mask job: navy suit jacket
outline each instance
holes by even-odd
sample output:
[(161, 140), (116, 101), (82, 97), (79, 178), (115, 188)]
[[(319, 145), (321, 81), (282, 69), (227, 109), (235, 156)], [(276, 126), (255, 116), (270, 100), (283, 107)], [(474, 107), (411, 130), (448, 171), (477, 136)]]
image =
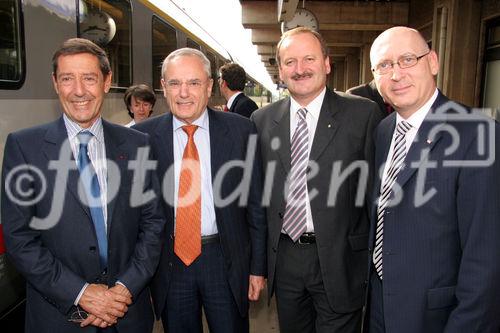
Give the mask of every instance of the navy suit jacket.
[[(383, 248), (383, 308), (386, 332), (425, 333), (459, 332), (498, 333), (500, 329), (500, 262), (499, 258), (500, 250), (500, 135), (498, 123), (492, 121), (484, 128), (487, 134), (484, 143), (478, 130), (486, 119), (468, 114), (469, 110), (457, 104), (453, 104), (457, 112), (449, 111), (442, 113), (437, 109), (450, 101), (440, 93), (422, 124), (406, 156), (405, 167), (398, 176), (395, 189), (401, 188), (403, 195), (400, 201), (385, 210)], [(386, 160), (395, 126), (396, 114), (391, 114), (380, 123), (376, 136), (376, 166), (378, 170)], [(492, 151), (494, 160), (487, 166), (464, 166), (464, 163), (490, 158)], [(376, 220), (376, 201), (374, 200), (370, 238), (373, 249)], [(465, 161), (456, 166), (445, 166), (443, 161)], [(378, 196), (380, 191), (380, 178), (375, 183), (374, 197)], [(432, 194), (435, 189), (434, 194), (422, 202), (419, 196)], [(482, 156), (478, 144), (482, 147), (486, 146), (486, 155)], [(370, 257), (371, 274), (376, 274), (373, 270)], [(430, 161), (426, 170), (425, 160)]]
[[(70, 170), (66, 186), (56, 179), (56, 171), (48, 169), (50, 161), (57, 161), (68, 135), (62, 117), (54, 122), (9, 134), (5, 147), (2, 180), (2, 223), (7, 251), (10, 259), (27, 280), (26, 332), (96, 332), (95, 327), (80, 328), (78, 324), (68, 322), (67, 317), (84, 283), (106, 283), (101, 278), (97, 241), (89, 209), (79, 200), (78, 189), (79, 174), (69, 144), (64, 153), (76, 169)], [(103, 127), (108, 163), (108, 180), (114, 170), (109, 166), (112, 160), (118, 168), (121, 179), (118, 193), (108, 204), (107, 232), (108, 238), (108, 286), (114, 286), (116, 281), (122, 282), (133, 295), (133, 303), (124, 317), (118, 321), (117, 328), (119, 332), (151, 332), (153, 323), (153, 314), (147, 285), (158, 264), (161, 248), (161, 237), (165, 222), (158, 197), (136, 208), (129, 204), (134, 172), (128, 169), (128, 162), (136, 159), (137, 148), (148, 146), (148, 137), (142, 133), (103, 121)], [(53, 201), (63, 200), (61, 216), (51, 229), (39, 230), (29, 227), (32, 217), (44, 218), (49, 216)], [(31, 199), (35, 202), (26, 206), (11, 200), (12, 195), (7, 195), (6, 190), (22, 196), (15, 188), (18, 181), (22, 186), (26, 199)], [(26, 179), (17, 171), (7, 184), (6, 179), (15, 167), (29, 165), (39, 170), (39, 176), (32, 171)], [(158, 193), (159, 185), (155, 172), (146, 172), (144, 192), (152, 190)], [(45, 192), (40, 176), (47, 180)], [(63, 195), (62, 199), (53, 199), (57, 195)]]
[(258, 109), (258, 108), (257, 104), (243, 93), (242, 93), (237, 96), (233, 102), (229, 111), (232, 112), (239, 114), (245, 117), (249, 118), (252, 113), (256, 110)]
[[(267, 228), (264, 210), (261, 205), (262, 177), (260, 154), (257, 144), (257, 151), (250, 156), (253, 165), (247, 203), (242, 206), (238, 204), (239, 199), (224, 207), (220, 207), (215, 203), (216, 222), (219, 234), (230, 286), (241, 315), (246, 316), (248, 311), (248, 284), (250, 275), (266, 276), (266, 238)], [(134, 128), (149, 134), (154, 155), (158, 162), (157, 170), (162, 185), (165, 213), (167, 218), (166, 231), (166, 245), (161, 257), (159, 267), (151, 286), (156, 315), (160, 317), (164, 308), (168, 291), (174, 256), (174, 207), (170, 203), (174, 203), (174, 183), (173, 172), (169, 172), (171, 177), (166, 177), (167, 170), (174, 165), (172, 113), (167, 113), (137, 124)], [(249, 120), (227, 112), (217, 112), (208, 108), (210, 139), (212, 182), (224, 163), (231, 161), (245, 161), (250, 136), (255, 133), (255, 129)], [(242, 168), (234, 168), (226, 173), (221, 188), (222, 200), (233, 192), (243, 179), (244, 175)]]

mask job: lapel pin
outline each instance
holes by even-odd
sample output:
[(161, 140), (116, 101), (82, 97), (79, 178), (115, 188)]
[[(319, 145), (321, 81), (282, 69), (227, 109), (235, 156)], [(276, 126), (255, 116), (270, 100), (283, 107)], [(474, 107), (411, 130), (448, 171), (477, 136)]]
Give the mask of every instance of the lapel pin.
[(125, 160), (126, 158), (126, 156), (124, 155), (119, 155), (118, 158), (120, 160)]
[(429, 139), (426, 140), (427, 144), (431, 144), (433, 142)]
[(331, 124), (328, 124), (328, 128), (331, 128)]

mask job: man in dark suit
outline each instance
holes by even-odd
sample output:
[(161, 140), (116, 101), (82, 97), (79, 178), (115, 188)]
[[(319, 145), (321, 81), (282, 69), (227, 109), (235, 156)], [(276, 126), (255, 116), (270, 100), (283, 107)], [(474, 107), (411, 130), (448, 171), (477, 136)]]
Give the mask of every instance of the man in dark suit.
[(394, 27), (380, 34), (372, 45), (370, 57), (377, 87), (386, 101), (392, 104), (397, 112), (385, 118), (376, 130), (376, 165), (380, 177), (375, 180), (372, 220), (371, 235), (369, 322), (366, 326), (371, 333), (382, 332), (432, 333), (443, 332), (471, 332), (492, 333), (500, 331), (500, 318), (497, 313), (500, 306), (500, 262), (498, 258), (500, 251), (500, 204), (499, 127), (497, 123), (447, 99), (436, 87), (435, 80), (439, 67), (437, 54), (429, 48), (418, 31), (405, 27)]
[(270, 193), (266, 193), (268, 225), (268, 282), (269, 294), (276, 293), (280, 332), (359, 332), (361, 323), (361, 310), (364, 302), (369, 223), (367, 210), (364, 204), (364, 192), (369, 173), (367, 162), (371, 160), (373, 153), (372, 133), (380, 118), (375, 103), (362, 98), (334, 92), (326, 88), (326, 77), (330, 70), (330, 64), (325, 45), (320, 35), (316, 32), (306, 28), (296, 28), (285, 33), (278, 44), (277, 57), (281, 79), (287, 84), (291, 96), (256, 111), (252, 116), (258, 130), (264, 163), (267, 167), (267, 178), (274, 176)]
[[(128, 167), (128, 163), (144, 164), (137, 149), (149, 146), (147, 135), (120, 126), (111, 124), (101, 119), (101, 109), (104, 97), (111, 85), (111, 70), (105, 52), (88, 40), (75, 38), (66, 41), (53, 57), (53, 83), (61, 104), (64, 115), (54, 122), (9, 134), (5, 147), (2, 180), (2, 223), (8, 255), (27, 282), (26, 311), (26, 332), (152, 332), (153, 314), (147, 285), (158, 264), (165, 221), (161, 213), (159, 185), (155, 172), (149, 171), (138, 173)], [(141, 197), (142, 192), (155, 197), (143, 203), (130, 199)]]
[(378, 91), (374, 79), (368, 83), (363, 84), (355, 87), (353, 87), (347, 90), (346, 93), (367, 98), (373, 101), (378, 105), (381, 112), (383, 116), (386, 116), (393, 112), (393, 108), (389, 104), (385, 103), (382, 97)]
[(236, 113), (248, 118), (258, 108), (257, 104), (243, 93), (246, 82), (246, 71), (239, 65), (234, 63), (230, 63), (222, 66), (219, 71), (220, 75), (219, 82), (220, 90), (227, 102), (225, 107), (230, 112)]
[[(164, 60), (162, 70), (162, 84), (167, 102), (171, 112), (136, 125), (137, 129), (150, 135), (166, 200), (164, 208), (167, 219), (167, 241), (160, 260), (160, 265), (152, 283), (152, 294), (156, 313), (162, 320), (165, 330), (171, 333), (202, 332), (201, 310), (203, 306), (210, 332), (248, 332), (248, 300), (257, 300), (263, 287), (266, 270), (266, 227), (265, 212), (261, 205), (261, 164), (256, 144), (255, 128), (248, 119), (229, 113), (217, 112), (206, 107), (214, 81), (210, 77), (210, 63), (204, 54), (197, 50), (185, 48), (174, 51)], [(190, 181), (184, 181), (185, 168), (191, 171)], [(183, 227), (186, 215), (189, 217), (189, 232)], [(240, 162), (245, 164), (245, 168), (229, 166)], [(190, 202), (184, 204), (186, 193), (191, 194)], [(189, 256), (183, 244), (189, 244)], [(189, 160), (194, 163), (187, 167)]]

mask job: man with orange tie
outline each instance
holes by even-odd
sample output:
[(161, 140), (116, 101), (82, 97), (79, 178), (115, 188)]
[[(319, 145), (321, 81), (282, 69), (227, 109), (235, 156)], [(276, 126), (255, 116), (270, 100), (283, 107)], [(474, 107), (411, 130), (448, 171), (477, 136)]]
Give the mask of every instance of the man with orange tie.
[[(170, 333), (202, 332), (201, 308), (205, 312), (210, 332), (249, 332), (248, 300), (257, 300), (264, 285), (264, 277), (266, 273), (266, 237), (267, 229), (264, 210), (261, 205), (262, 175), (260, 160), (253, 158), (261, 156), (259, 152), (251, 151), (252, 135), (257, 131), (249, 120), (227, 112), (217, 112), (207, 107), (213, 83), (210, 73), (210, 62), (202, 52), (190, 48), (183, 48), (173, 52), (164, 60), (162, 68), (162, 87), (171, 112), (148, 120), (133, 127), (150, 135), (154, 154), (158, 162), (157, 169), (162, 183), (165, 213), (167, 217), (167, 236), (159, 267), (151, 287), (156, 315), (162, 319), (164, 329)], [(245, 182), (248, 186), (241, 196), (227, 200)], [(236, 162), (246, 162), (246, 169), (238, 167), (227, 168), (227, 162)], [(250, 151), (247, 162), (247, 145)]]

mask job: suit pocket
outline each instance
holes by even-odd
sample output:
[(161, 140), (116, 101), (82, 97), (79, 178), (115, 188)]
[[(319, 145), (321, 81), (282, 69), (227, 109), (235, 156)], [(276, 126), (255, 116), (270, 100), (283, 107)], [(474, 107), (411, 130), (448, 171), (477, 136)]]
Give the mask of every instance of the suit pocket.
[(365, 234), (352, 235), (348, 236), (348, 239), (351, 247), (353, 251), (357, 251), (366, 250), (368, 249), (368, 233), (363, 233)]
[(455, 296), (455, 285), (450, 287), (446, 287), (431, 289), (428, 290), (427, 295), (427, 305), (428, 309), (436, 309), (448, 307), (452, 306), (457, 304), (457, 300)]

